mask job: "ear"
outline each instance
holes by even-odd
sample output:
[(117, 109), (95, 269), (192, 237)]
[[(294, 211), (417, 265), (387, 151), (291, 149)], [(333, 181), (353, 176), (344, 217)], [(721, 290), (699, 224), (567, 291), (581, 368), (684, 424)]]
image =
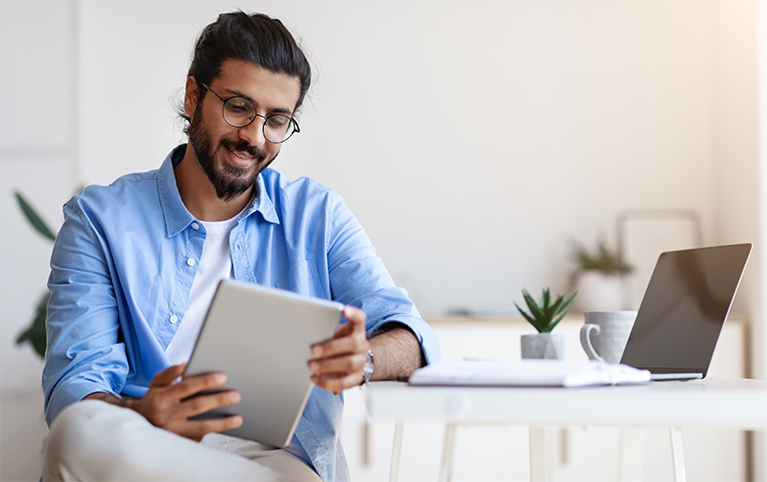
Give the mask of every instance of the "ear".
[(198, 85), (195, 78), (192, 75), (187, 78), (184, 102), (184, 109), (187, 116), (192, 117), (195, 111), (197, 105), (198, 97), (197, 90), (198, 92)]

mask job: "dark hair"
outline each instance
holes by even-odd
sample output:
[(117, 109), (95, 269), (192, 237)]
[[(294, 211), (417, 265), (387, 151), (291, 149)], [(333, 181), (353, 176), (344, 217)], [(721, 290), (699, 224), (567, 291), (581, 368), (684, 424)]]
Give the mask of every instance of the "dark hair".
[[(206, 93), (202, 83), (209, 85), (221, 74), (222, 65), (228, 60), (233, 59), (245, 61), (274, 73), (285, 74), (299, 78), (301, 90), (295, 110), (300, 109), (311, 82), (311, 69), (308, 61), (293, 37), (281, 21), (262, 14), (249, 15), (241, 11), (220, 14), (216, 22), (209, 24), (201, 33), (196, 43), (188, 75), (194, 77), (198, 85), (197, 94), (198, 100), (202, 100)], [(188, 122), (189, 118), (181, 108), (181, 115)]]

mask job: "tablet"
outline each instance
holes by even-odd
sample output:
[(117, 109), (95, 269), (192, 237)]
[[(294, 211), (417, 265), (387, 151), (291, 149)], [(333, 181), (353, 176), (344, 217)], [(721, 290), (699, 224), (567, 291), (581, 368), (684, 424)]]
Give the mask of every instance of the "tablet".
[(237, 405), (220, 408), (195, 418), (217, 418), (237, 414), (243, 416), (243, 426), (224, 433), (279, 447), (289, 444), (313, 387), (307, 362), (311, 357), (310, 349), (311, 345), (331, 338), (340, 319), (343, 305), (332, 301), (300, 295), (292, 292), (233, 280), (222, 280), (218, 287), (205, 319), (185, 374), (189, 375), (222, 370), (227, 376), (226, 388), (239, 390), (243, 400)]

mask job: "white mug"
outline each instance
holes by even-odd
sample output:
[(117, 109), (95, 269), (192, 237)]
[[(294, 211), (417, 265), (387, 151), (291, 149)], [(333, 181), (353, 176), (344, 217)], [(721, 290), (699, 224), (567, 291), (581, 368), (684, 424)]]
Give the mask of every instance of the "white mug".
[(585, 325), (581, 328), (580, 335), (581, 343), (586, 353), (590, 359), (615, 364), (619, 364), (637, 314), (637, 311), (584, 311)]

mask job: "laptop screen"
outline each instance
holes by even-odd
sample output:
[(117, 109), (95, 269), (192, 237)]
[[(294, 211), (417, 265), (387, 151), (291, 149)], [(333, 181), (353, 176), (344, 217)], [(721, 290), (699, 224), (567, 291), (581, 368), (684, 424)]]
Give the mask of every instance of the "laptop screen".
[(673, 373), (696, 372), (706, 374), (720, 334), (730, 309), (751, 250), (751, 244), (739, 244), (666, 252), (660, 255), (639, 309), (633, 329), (629, 337), (621, 362), (634, 367), (647, 369), (654, 373)]

